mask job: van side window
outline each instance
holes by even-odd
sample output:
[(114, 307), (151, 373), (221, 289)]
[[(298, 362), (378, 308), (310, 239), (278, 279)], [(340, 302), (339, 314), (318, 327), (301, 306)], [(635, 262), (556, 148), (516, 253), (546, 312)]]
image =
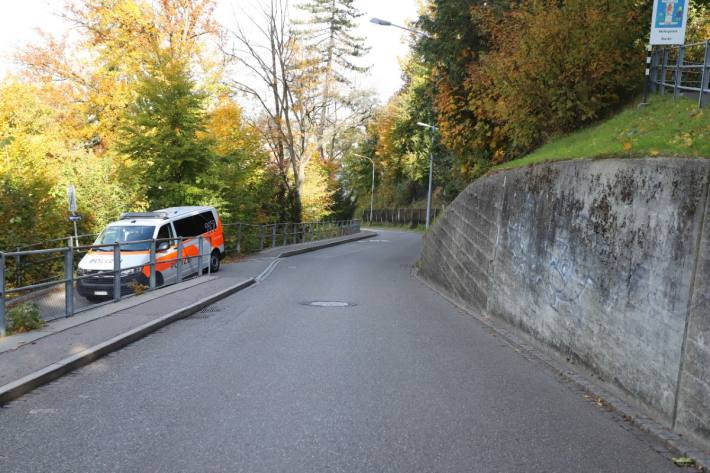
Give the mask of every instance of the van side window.
[(213, 213), (210, 211), (199, 214), (174, 221), (174, 225), (178, 236), (185, 237), (193, 237), (203, 234), (216, 228), (216, 222)]
[(196, 225), (192, 217), (186, 217), (181, 219), (173, 221), (177, 235), (181, 237), (190, 237), (195, 236)]
[(166, 224), (161, 227), (158, 232), (157, 238), (158, 240), (167, 239), (171, 237), (170, 224)]
[(199, 216), (202, 220), (202, 224), (203, 232), (206, 232), (214, 230), (218, 227), (213, 213), (214, 212), (208, 211), (200, 214)]

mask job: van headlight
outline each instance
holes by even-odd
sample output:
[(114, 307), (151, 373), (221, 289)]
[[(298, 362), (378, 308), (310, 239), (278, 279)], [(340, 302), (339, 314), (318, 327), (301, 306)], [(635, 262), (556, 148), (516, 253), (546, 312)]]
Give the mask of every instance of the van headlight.
[(121, 271), (121, 276), (127, 276), (139, 273), (142, 271), (142, 267), (135, 267), (137, 268), (132, 268), (124, 270)]

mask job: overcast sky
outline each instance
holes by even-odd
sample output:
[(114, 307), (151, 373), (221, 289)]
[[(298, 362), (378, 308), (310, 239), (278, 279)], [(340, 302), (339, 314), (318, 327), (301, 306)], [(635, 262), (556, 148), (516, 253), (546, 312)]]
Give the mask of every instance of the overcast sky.
[[(359, 35), (366, 37), (371, 48), (368, 61), (372, 66), (371, 72), (363, 80), (362, 86), (374, 88), (383, 102), (401, 86), (401, 72), (398, 61), (407, 54), (408, 47), (406, 34), (397, 28), (378, 26), (370, 23), (369, 18), (374, 17), (386, 19), (399, 24), (417, 18), (417, 0), (356, 0), (359, 9), (364, 12), (358, 31)], [(0, 18), (0, 76), (13, 69), (12, 53), (18, 46), (36, 40), (35, 28), (39, 27), (56, 34), (61, 34), (66, 26), (56, 15), (64, 3), (64, 0), (13, 0), (3, 2)], [(259, 0), (218, 0), (219, 7), (218, 17), (226, 16), (228, 22), (231, 18), (229, 12), (240, 9)]]

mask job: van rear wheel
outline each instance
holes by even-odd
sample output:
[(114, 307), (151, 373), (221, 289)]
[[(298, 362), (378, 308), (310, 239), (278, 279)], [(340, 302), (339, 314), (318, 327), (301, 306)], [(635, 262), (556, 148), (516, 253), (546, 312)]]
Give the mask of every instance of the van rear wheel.
[(213, 273), (219, 272), (221, 260), (220, 259), (220, 254), (219, 250), (215, 250), (211, 252), (210, 261), (210, 271)]

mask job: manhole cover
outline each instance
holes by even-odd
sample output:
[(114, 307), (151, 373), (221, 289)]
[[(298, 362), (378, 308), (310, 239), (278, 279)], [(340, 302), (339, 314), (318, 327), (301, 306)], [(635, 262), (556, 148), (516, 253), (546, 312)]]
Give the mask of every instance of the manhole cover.
[(334, 308), (341, 307), (347, 307), (354, 306), (355, 304), (343, 301), (312, 301), (308, 302), (304, 302), (303, 305), (318, 307)]

